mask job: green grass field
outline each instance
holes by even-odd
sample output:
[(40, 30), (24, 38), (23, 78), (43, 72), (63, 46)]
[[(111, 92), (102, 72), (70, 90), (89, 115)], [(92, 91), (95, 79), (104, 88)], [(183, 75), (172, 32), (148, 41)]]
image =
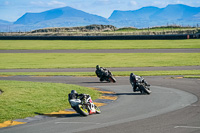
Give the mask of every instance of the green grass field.
[[(115, 75), (113, 76), (128, 76), (133, 72), (137, 75), (144, 76), (150, 76), (167, 75), (200, 75), (200, 70), (173, 70), (175, 71), (170, 70), (166, 70), (166, 71), (113, 71), (111, 72)], [(42, 77), (42, 76), (46, 77), (47, 76), (93, 76), (97, 77), (96, 76), (95, 72), (0, 72), (0, 76), (13, 76), (20, 75), (37, 76)]]
[(3, 50), (11, 50), (20, 49), (25, 50), (29, 49), (40, 50), (64, 49), (160, 49), (189, 48), (200, 48), (200, 40), (198, 39), (191, 39), (187, 40), (105, 40), (85, 41), (75, 40), (75, 41), (55, 40), (0, 40), (0, 49)]
[[(0, 69), (21, 69), (25, 68), (30, 69), (44, 68), (42, 69), (53, 68), (94, 68), (98, 64), (104, 67), (144, 67), (167, 66), (187, 66), (200, 65), (200, 53), (105, 53), (36, 53), (0, 53)], [(71, 89), (75, 89), (80, 93), (87, 93), (91, 95), (94, 100), (100, 96), (99, 92), (83, 87), (72, 85), (53, 83), (20, 82), (18, 81), (6, 81), (0, 80), (0, 89), (4, 91), (4, 93), (0, 95), (0, 122), (29, 116), (33, 116), (37, 113), (48, 113), (53, 111), (57, 111), (69, 108), (69, 105), (67, 99), (67, 95)], [(30, 40), (0, 40), (0, 50), (15, 50), (19, 49), (28, 50), (38, 50), (69, 49), (163, 49), (196, 48), (200, 48), (200, 43), (199, 39), (188, 40), (114, 40), (104, 41), (106, 40), (98, 41), (52, 41)], [(47, 72), (31, 72), (33, 73), (26, 72), (22, 73), (14, 72), (1, 72), (0, 76), (19, 75), (27, 75), (50, 76), (64, 75), (81, 76), (95, 76), (95, 72), (63, 72), (59, 73)], [(136, 71), (135, 74), (143, 76), (156, 75), (197, 75), (195, 76), (187, 76), (194, 78), (194, 77), (198, 78), (200, 74), (200, 70), (187, 70), (173, 71), (167, 70), (169, 71)], [(118, 72), (113, 72), (114, 75), (119, 76), (129, 76), (130, 71), (122, 71)]]
[(92, 68), (96, 66), (98, 64), (105, 67), (143, 67), (168, 66), (185, 66), (200, 65), (200, 53), (105, 53), (107, 54), (101, 53), (36, 53), (38, 54), (30, 53), (2, 53), (0, 57), (0, 69), (8, 69), (37, 68), (88, 68), (88, 67)]
[(4, 91), (0, 96), (0, 123), (5, 121), (8, 120), (13, 120), (30, 116), (33, 116), (39, 114), (50, 113), (56, 111), (63, 110), (67, 108), (71, 108), (68, 101), (68, 93), (73, 89), (77, 91), (79, 93), (83, 93), (90, 94), (93, 99), (97, 99), (101, 95), (98, 91), (75, 85), (70, 85), (58, 83), (43, 83), (35, 82), (13, 81), (8, 81), (0, 80), (0, 89)]

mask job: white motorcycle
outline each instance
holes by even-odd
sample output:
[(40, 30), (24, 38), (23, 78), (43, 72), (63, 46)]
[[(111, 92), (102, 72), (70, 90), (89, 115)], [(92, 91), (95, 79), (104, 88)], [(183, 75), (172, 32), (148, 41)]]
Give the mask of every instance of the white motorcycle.
[(91, 97), (89, 95), (85, 94), (79, 94), (77, 98), (78, 99), (70, 99), (69, 102), (73, 109), (78, 113), (84, 116), (86, 116), (96, 113), (96, 114), (100, 114), (101, 112), (99, 108), (93, 103)]

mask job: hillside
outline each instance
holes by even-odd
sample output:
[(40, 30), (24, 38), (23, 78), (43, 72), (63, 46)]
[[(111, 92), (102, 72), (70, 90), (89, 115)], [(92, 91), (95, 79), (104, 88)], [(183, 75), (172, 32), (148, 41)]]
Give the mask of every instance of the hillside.
[(6, 25), (11, 24), (13, 23), (8, 21), (2, 20), (0, 18), (0, 25)]
[(198, 24), (200, 19), (200, 7), (192, 7), (185, 5), (179, 4), (175, 4), (177, 5), (168, 5), (168, 6), (164, 8), (151, 7), (144, 7), (140, 9), (136, 10), (128, 11), (119, 11), (117, 10), (113, 11), (113, 12), (109, 18), (113, 23), (112, 24), (118, 27), (125, 26), (132, 26), (140, 28), (147, 27), (159, 26), (164, 25), (172, 24), (183, 25), (193, 25), (191, 26)]
[(193, 16), (199, 13), (200, 13), (200, 8), (192, 7), (184, 5), (179, 4), (177, 5), (169, 5), (166, 7), (161, 9), (151, 16), (150, 15), (150, 19), (159, 20), (157, 19), (171, 21), (184, 20), (188, 19), (190, 17), (195, 17)]
[(51, 28), (47, 28), (35, 30), (30, 33), (46, 32), (100, 32), (111, 31), (115, 31), (117, 28), (111, 25), (87, 25), (89, 26), (74, 27), (67, 27)]
[(144, 28), (158, 26), (178, 25), (183, 26), (190, 26), (195, 27), (200, 25), (200, 7), (191, 7), (186, 5), (178, 4), (173, 5), (169, 5), (163, 8), (161, 8), (150, 6), (141, 8), (137, 10), (122, 11), (118, 10), (114, 10), (110, 17), (108, 19), (97, 15), (92, 14), (79, 10), (69, 7), (58, 8), (38, 13), (27, 13), (18, 19), (14, 24), (4, 21), (0, 21), (0, 26), (1, 32), (31, 31), (33, 30), (46, 28), (53, 27), (77, 27), (96, 24), (97, 25), (112, 25), (118, 28), (125, 27), (129, 27)]
[(131, 11), (125, 11), (115, 10), (111, 15), (109, 18), (109, 20), (121, 21), (126, 20), (133, 20), (131, 21), (139, 19), (143, 20), (142, 19), (144, 20), (147, 19), (147, 21), (150, 17), (152, 15), (160, 9), (156, 7), (151, 7), (151, 6), (149, 7), (144, 7), (140, 9)]
[(84, 12), (70, 7), (62, 7), (64, 8), (59, 8), (39, 13), (27, 13), (25, 14), (17, 20), (14, 24), (31, 25), (34, 25), (34, 27), (41, 27), (45, 28), (46, 27), (62, 27), (81, 26), (93, 24), (107, 24), (108, 22), (109, 21), (105, 18), (95, 15)]

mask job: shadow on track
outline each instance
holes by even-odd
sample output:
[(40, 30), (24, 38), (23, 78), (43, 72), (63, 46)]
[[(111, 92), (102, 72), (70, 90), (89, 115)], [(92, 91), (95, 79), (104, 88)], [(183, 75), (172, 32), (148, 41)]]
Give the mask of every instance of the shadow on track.
[(46, 114), (35, 112), (35, 114), (44, 116), (53, 117), (61, 118), (66, 117), (80, 117), (81, 115), (77, 113), (71, 114)]
[(113, 95), (119, 96), (122, 95), (143, 95), (145, 94), (137, 93), (117, 93)]
[(111, 82), (81, 82), (84, 83), (88, 84), (99, 83), (107, 83), (105, 84), (109, 83), (113, 83)]

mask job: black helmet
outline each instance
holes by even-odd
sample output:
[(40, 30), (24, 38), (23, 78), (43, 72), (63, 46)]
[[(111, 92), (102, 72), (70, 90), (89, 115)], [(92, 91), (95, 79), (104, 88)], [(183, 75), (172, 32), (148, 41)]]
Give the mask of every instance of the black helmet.
[(76, 90), (71, 90), (71, 94), (77, 94)]
[(97, 64), (96, 69), (100, 69), (100, 66), (98, 65)]
[(132, 73), (130, 75), (132, 76), (136, 74)]

